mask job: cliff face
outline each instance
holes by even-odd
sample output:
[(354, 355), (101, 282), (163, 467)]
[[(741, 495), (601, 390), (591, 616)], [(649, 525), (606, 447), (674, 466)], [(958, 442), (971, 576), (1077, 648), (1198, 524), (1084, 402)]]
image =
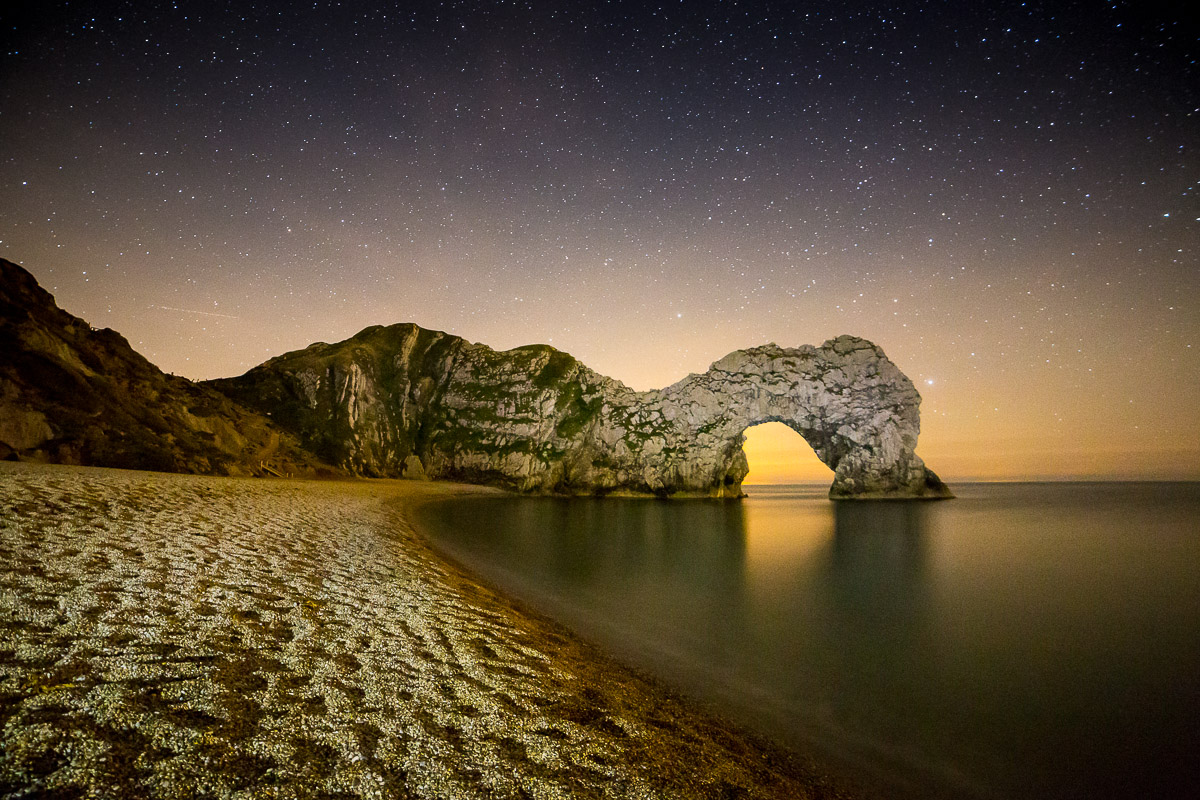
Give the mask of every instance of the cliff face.
[(293, 438), (261, 415), (236, 405), (225, 395), (182, 378), (166, 375), (130, 347), (124, 337), (112, 330), (95, 330), (86, 322), (58, 308), (52, 296), (23, 268), (0, 258), (0, 457), (90, 465), (215, 474), (252, 474), (265, 462), (275, 470), (311, 474), (320, 466)]
[(527, 492), (737, 496), (748, 468), (742, 446), (747, 426), (780, 420), (800, 433), (835, 474), (831, 497), (949, 497), (949, 491), (916, 455), (920, 398), (912, 383), (871, 342), (844, 335), (819, 347), (781, 348), (772, 344), (729, 354), (701, 375), (693, 375), (665, 389), (641, 393), (592, 371), (567, 354), (540, 344), (503, 352), (410, 324), (369, 328), (338, 345), (318, 344), (271, 360), (240, 377), (198, 384), (160, 372), (113, 330), (97, 330), (59, 308), (27, 271), (0, 258), (0, 456), (81, 464), (221, 474), (249, 474), (266, 464), (277, 471), (310, 474), (321, 468), (318, 458), (353, 473), (374, 476), (434, 477), (500, 485)]
[(526, 492), (591, 493), (626, 492), (662, 495), (737, 496), (748, 468), (742, 446), (747, 426), (777, 420), (797, 430), (835, 474), (831, 497), (950, 497), (948, 490), (916, 455), (920, 397), (912, 383), (870, 342), (845, 335), (817, 347), (788, 349), (770, 345), (731, 353), (704, 372), (657, 391), (639, 392), (590, 370), (571, 356), (541, 344), (502, 352), (449, 335), (404, 324), (369, 328), (339, 345), (318, 344), (271, 360), (240, 377), (210, 382), (213, 387), (268, 415), (322, 458), (353, 472), (376, 476), (435, 477), (496, 484)]

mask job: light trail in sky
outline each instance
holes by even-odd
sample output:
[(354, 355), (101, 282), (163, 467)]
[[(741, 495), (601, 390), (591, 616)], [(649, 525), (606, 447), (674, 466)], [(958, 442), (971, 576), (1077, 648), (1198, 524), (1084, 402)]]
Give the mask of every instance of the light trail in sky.
[(230, 319), (239, 319), (240, 317), (221, 313), (171, 307), (162, 305), (152, 305), (150, 308), (172, 311), (183, 313)]

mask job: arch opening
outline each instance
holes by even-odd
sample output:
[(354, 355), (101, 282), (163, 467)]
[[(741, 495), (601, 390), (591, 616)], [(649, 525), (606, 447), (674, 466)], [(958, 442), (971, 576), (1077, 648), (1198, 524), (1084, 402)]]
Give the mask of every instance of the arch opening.
[(782, 422), (765, 422), (749, 426), (744, 433), (745, 439), (743, 450), (750, 470), (742, 481), (743, 486), (762, 484), (831, 483), (834, 477), (833, 471), (819, 459), (813, 449), (799, 433)]

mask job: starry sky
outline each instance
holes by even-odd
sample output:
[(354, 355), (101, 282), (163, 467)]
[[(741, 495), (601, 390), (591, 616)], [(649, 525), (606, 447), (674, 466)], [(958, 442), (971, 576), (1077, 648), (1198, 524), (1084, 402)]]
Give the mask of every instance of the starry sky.
[[(346, 338), (368, 325), (409, 321), (502, 348), (545, 341), (640, 390), (665, 386), (737, 349), (771, 341), (795, 347), (849, 332), (876, 341), (923, 393), (921, 456), (946, 479), (1200, 478), (1200, 121), (1199, 28), (1183, 20), (1183, 4), (1107, 2), (888, 3), (614, 2), (206, 2), (39, 3), (0, 15), (0, 255), (26, 266), (68, 311), (121, 333), (162, 369), (196, 379), (235, 375), (283, 351)], [(793, 433), (752, 428), (750, 481), (814, 476), (811, 453)]]

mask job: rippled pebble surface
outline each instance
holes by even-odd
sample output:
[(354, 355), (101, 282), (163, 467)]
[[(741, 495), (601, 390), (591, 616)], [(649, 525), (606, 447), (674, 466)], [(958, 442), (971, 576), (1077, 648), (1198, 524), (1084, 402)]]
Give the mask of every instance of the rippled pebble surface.
[(324, 798), (825, 797), (842, 796), (804, 760), (729, 727), (607, 659), (548, 621), (524, 612), (431, 552), (407, 522), (407, 510), (429, 498), (482, 489), (441, 484), (382, 481), (325, 482), (218, 478), (0, 462), (0, 797)]

